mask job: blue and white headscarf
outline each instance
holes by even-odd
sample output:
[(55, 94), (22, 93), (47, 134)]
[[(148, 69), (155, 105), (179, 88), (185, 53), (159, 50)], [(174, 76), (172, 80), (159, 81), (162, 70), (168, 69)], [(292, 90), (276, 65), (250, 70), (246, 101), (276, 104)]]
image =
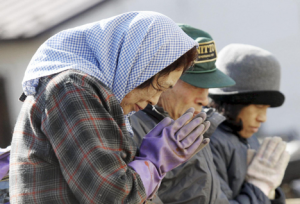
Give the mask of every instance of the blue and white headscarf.
[[(73, 69), (82, 71), (97, 78), (112, 90), (118, 101), (121, 102), (125, 95), (169, 65), (193, 47), (197, 45), (195, 41), (188, 36), (169, 18), (161, 14), (153, 12), (129, 12), (117, 16), (71, 29), (60, 32), (49, 39), (39, 48), (28, 65), (22, 84), (25, 95), (34, 95), (39, 82), (39, 78), (61, 72), (69, 69)], [(130, 125), (128, 124), (128, 114), (125, 118), (127, 129), (132, 132)]]

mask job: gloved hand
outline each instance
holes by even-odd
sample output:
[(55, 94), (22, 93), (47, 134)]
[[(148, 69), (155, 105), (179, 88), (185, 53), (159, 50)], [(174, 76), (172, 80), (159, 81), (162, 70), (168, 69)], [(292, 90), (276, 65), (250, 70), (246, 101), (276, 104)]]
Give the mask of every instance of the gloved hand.
[[(247, 152), (247, 165), (248, 167), (251, 163), (256, 154), (256, 150), (254, 149), (248, 149)], [(263, 185), (264, 186), (268, 185), (262, 181), (256, 180), (252, 178), (252, 182), (251, 183), (256, 186), (262, 186), (261, 187), (261, 190), (265, 188), (264, 187), (262, 187)], [(268, 193), (268, 198), (271, 199), (275, 199), (275, 189), (271, 190), (269, 194)], [(268, 187), (266, 187), (266, 189), (268, 189)], [(267, 190), (265, 190), (267, 191), (269, 190)]]
[[(281, 137), (275, 137), (271, 138), (266, 138), (256, 154), (253, 159), (248, 168), (247, 173), (246, 180), (261, 189), (269, 198), (273, 199), (275, 190), (281, 183), (284, 175), (285, 170), (289, 161), (290, 155), (285, 151), (286, 143), (282, 141)], [(248, 156), (248, 161), (251, 156), (250, 156), (253, 152), (250, 151), (250, 153)]]
[(248, 149), (247, 152), (247, 165), (249, 166), (251, 163), (256, 154), (256, 150), (254, 149)]
[(206, 122), (207, 121), (211, 122), (210, 123), (210, 126), (208, 130), (203, 134), (204, 138), (210, 138), (210, 136), (214, 133), (216, 129), (226, 118), (222, 115), (220, 113), (216, 112), (214, 108), (203, 108), (203, 110), (201, 110), (207, 114)]
[(0, 152), (0, 180), (8, 174), (9, 168), (10, 155), (10, 151), (5, 152), (1, 154), (1, 149)]
[(193, 116), (194, 108), (190, 108), (188, 111), (175, 121), (167, 117), (163, 120), (144, 137), (140, 149), (140, 154), (129, 164), (140, 176), (142, 180), (148, 196), (152, 194), (158, 187), (158, 185), (167, 172), (175, 168), (186, 161), (207, 145), (209, 144), (209, 139), (203, 139), (203, 133), (209, 128), (210, 122), (204, 122), (206, 118), (206, 114), (202, 112), (198, 114), (188, 123), (187, 123)]

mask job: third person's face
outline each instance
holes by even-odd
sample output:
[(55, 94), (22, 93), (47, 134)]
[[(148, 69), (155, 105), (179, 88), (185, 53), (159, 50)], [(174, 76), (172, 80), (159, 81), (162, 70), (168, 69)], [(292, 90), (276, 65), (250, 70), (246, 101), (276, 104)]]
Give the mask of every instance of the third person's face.
[(207, 105), (208, 103), (208, 89), (207, 89), (196, 87), (185, 82), (179, 79), (175, 86), (171, 89), (170, 89), (163, 93), (162, 94), (159, 100), (158, 105), (164, 108), (164, 110), (168, 112), (171, 118), (176, 119), (180, 117), (185, 111), (192, 107), (196, 108), (195, 109), (195, 113), (194, 114), (200, 113), (202, 109), (202, 107)]
[(262, 105), (250, 104), (242, 109), (237, 118), (237, 120), (241, 120), (243, 125), (243, 129), (238, 133), (244, 138), (248, 138), (252, 136), (253, 134), (257, 132), (261, 125), (261, 123), (265, 122), (267, 119), (267, 108), (271, 107), (268, 105)]

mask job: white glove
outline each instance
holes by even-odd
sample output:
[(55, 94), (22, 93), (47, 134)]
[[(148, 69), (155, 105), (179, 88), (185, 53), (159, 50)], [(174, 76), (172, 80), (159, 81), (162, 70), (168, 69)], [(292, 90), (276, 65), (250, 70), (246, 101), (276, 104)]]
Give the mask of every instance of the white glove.
[[(274, 137), (272, 138), (266, 138), (256, 154), (253, 159), (248, 168), (247, 173), (246, 180), (261, 189), (267, 197), (268, 195), (271, 200), (275, 196), (274, 191), (281, 183), (287, 166), (289, 161), (290, 155), (285, 151), (286, 143), (282, 141), (281, 137)], [(249, 161), (251, 156), (254, 152), (250, 149), (247, 160)]]
[(248, 149), (247, 152), (247, 166), (249, 166), (256, 154), (256, 150), (254, 149)]
[[(249, 166), (256, 154), (256, 150), (254, 149), (248, 149), (247, 152), (247, 166)], [(268, 187), (269, 188), (266, 183), (258, 180), (256, 180), (253, 178), (251, 178), (251, 183), (256, 186), (260, 186), (261, 191), (263, 189), (265, 188), (262, 186), (266, 186), (266, 191), (268, 191)], [(275, 189), (273, 190), (271, 190), (268, 196), (269, 199), (275, 199)]]

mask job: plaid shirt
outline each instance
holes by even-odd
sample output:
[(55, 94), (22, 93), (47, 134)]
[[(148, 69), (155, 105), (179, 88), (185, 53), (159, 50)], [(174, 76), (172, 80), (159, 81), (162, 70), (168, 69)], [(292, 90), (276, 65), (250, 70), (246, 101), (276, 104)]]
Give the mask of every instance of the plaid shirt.
[(10, 174), (10, 193), (11, 203), (101, 203), (105, 204), (124, 203), (143, 203), (146, 199), (145, 191), (141, 180), (138, 174), (126, 165), (133, 160), (136, 153), (136, 146), (126, 130), (122, 109), (112, 92), (95, 78), (75, 70), (69, 70), (52, 76), (41, 78), (35, 96), (28, 96), (24, 103), (14, 130), (11, 153)]

